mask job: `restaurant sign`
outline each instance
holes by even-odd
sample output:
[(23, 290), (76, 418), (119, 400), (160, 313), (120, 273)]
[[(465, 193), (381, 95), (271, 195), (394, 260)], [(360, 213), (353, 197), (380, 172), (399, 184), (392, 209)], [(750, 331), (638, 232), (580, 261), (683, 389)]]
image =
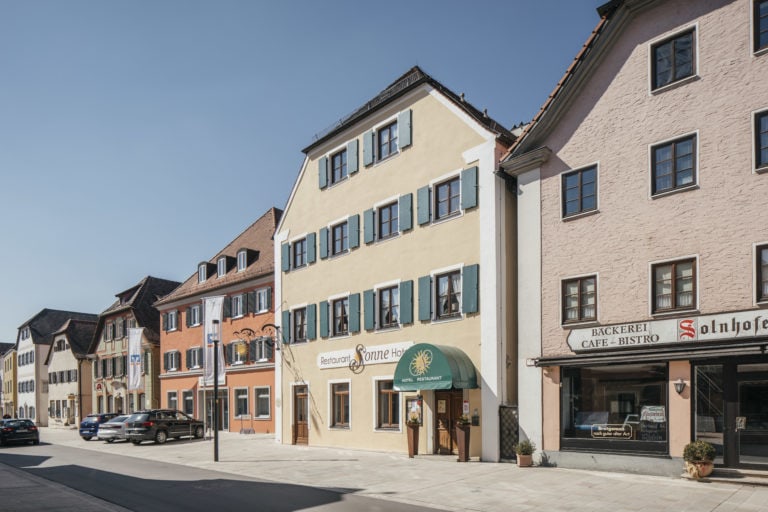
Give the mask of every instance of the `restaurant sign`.
[(706, 342), (742, 339), (768, 335), (768, 314), (753, 310), (738, 312), (629, 323), (571, 330), (567, 338), (568, 345), (575, 352), (615, 349), (633, 348), (691, 342)]
[(413, 345), (413, 342), (402, 342), (400, 343), (372, 346), (367, 346), (360, 344), (353, 348), (329, 352), (320, 353), (317, 357), (317, 364), (320, 369), (325, 369), (345, 367), (352, 369), (362, 368), (367, 365), (391, 363), (397, 363), (402, 355), (409, 347)]

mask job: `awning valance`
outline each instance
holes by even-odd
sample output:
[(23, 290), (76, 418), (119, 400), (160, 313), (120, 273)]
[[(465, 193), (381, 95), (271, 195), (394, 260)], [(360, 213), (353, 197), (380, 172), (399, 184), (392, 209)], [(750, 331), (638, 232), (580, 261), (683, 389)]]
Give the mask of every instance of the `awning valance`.
[(400, 391), (412, 391), (436, 389), (472, 389), (477, 388), (477, 379), (474, 365), (466, 354), (459, 348), (447, 346), (419, 343), (406, 350), (400, 358), (394, 373), (394, 388)]

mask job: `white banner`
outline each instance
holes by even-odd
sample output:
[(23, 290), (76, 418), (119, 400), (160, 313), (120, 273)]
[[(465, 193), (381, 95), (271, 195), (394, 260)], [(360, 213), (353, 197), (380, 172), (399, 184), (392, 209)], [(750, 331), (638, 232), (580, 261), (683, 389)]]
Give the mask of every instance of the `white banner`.
[[(204, 320), (205, 324), (204, 333), (204, 381), (206, 385), (214, 385), (214, 362), (213, 321), (217, 320), (219, 324), (218, 336), (221, 338), (221, 333), (224, 296), (217, 296), (203, 298), (204, 306)], [(218, 339), (218, 383), (222, 386), (225, 382), (224, 369), (223, 345), (221, 339)]]
[(138, 390), (143, 389), (142, 368), (142, 354), (141, 343), (143, 328), (128, 328), (128, 390)]

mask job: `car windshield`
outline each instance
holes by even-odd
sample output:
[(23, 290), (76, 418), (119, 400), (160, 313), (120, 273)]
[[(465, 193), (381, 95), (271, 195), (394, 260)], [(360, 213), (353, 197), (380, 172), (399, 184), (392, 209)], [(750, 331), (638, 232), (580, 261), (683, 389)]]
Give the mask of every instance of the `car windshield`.
[(148, 417), (148, 413), (136, 413), (131, 415), (131, 416), (127, 418), (126, 422), (142, 422), (146, 421)]

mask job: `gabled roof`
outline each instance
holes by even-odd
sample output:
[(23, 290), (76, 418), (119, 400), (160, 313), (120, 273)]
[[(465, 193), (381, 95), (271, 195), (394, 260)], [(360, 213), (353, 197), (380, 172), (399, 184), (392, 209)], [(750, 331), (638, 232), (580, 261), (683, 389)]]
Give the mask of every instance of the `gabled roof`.
[(0, 343), (0, 357), (5, 355), (9, 351), (14, 349), (16, 344), (11, 342), (7, 343), (3, 342), (4, 343)]
[(600, 20), (562, 77), (530, 123), (527, 124), (520, 135), (502, 159), (503, 162), (521, 154), (539, 147), (543, 138), (555, 125), (560, 115), (568, 106), (578, 88), (590, 77), (605, 51), (620, 34), (623, 24), (637, 11), (660, 0), (613, 0), (597, 8)]
[[(52, 333), (52, 338), (63, 334), (66, 335), (71, 350), (77, 359), (83, 358), (88, 354), (92, 339), (97, 325), (96, 321), (77, 320), (69, 319), (59, 329)], [(49, 364), (50, 359), (53, 349), (53, 342), (49, 347), (48, 354), (44, 364)]]
[(180, 282), (158, 278), (151, 276), (147, 276), (138, 283), (126, 290), (116, 294), (117, 300), (100, 314), (98, 318), (98, 323), (92, 337), (88, 353), (94, 352), (98, 346), (104, 326), (110, 318), (124, 312), (132, 312), (137, 321), (137, 325), (145, 328), (144, 335), (149, 341), (159, 341), (160, 321), (158, 312), (154, 307), (154, 303), (160, 298), (171, 292), (179, 286)]
[(302, 150), (305, 154), (309, 153), (312, 149), (335, 136), (347, 128), (422, 85), (427, 84), (440, 92), (480, 124), (498, 136), (505, 144), (510, 145), (516, 137), (499, 123), (467, 102), (464, 97), (456, 94), (426, 73), (419, 66), (414, 66), (368, 102), (327, 129), (315, 136), (315, 141)]
[(202, 283), (198, 283), (198, 275), (196, 271), (176, 289), (156, 302), (155, 306), (162, 306), (184, 298), (203, 296), (218, 289), (251, 280), (260, 277), (273, 275), (274, 269), (273, 234), (282, 214), (282, 210), (272, 207), (212, 258), (208, 262), (214, 265), (221, 256), (227, 256), (236, 259), (238, 251), (245, 249), (249, 250), (250, 255), (248, 265), (245, 270), (238, 272), (236, 266), (230, 267), (224, 276), (218, 277), (215, 273), (211, 275)]
[(20, 340), (22, 328), (29, 327), (32, 340), (34, 344), (50, 344), (52, 340), (52, 333), (60, 327), (68, 319), (96, 321), (98, 317), (94, 314), (83, 313), (59, 310), (54, 310), (45, 308), (18, 327), (16, 346), (17, 347)]

